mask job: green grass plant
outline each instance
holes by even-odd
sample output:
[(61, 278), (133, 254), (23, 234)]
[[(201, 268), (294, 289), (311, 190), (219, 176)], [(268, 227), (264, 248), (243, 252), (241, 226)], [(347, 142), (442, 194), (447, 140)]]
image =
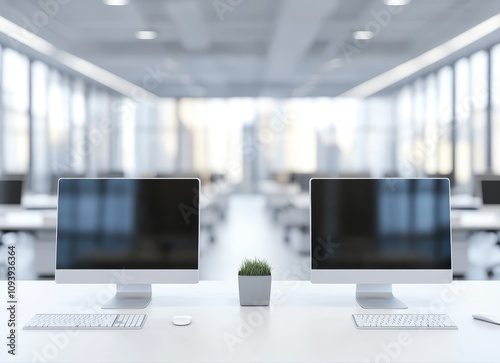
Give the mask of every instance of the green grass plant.
[(259, 259), (256, 257), (252, 259), (245, 258), (241, 264), (238, 274), (244, 276), (266, 276), (271, 275), (271, 270), (272, 268), (268, 261), (264, 259)]

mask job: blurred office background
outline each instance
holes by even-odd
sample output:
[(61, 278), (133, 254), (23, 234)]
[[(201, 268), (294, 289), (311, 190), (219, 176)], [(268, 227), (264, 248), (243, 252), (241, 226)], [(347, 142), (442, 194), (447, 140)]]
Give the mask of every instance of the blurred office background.
[[(478, 179), (500, 175), (500, 1), (488, 0), (340, 0), (336, 1), (122, 0), (6, 0), (0, 5), (0, 178), (23, 179), (22, 211), (0, 219), (3, 234), (0, 267), (5, 266), (5, 245), (17, 243), (22, 278), (53, 278), (54, 211), (58, 177), (200, 177), (202, 181), (201, 241), (201, 279), (222, 279), (235, 275), (242, 257), (263, 256), (273, 264), (276, 279), (309, 278), (308, 179), (313, 176), (336, 177), (411, 177), (444, 176), (451, 180), (455, 212), (479, 210)], [(500, 278), (500, 250), (497, 229), (454, 229), (454, 265), (457, 278)], [(454, 222), (492, 217), (477, 213), (468, 215), (454, 214)]]

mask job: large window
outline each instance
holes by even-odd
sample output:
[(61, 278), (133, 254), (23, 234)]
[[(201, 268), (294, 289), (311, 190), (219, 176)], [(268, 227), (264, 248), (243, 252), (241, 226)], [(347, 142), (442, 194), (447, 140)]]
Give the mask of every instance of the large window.
[(85, 86), (83, 81), (76, 79), (74, 79), (71, 86), (72, 91), (70, 103), (70, 144), (69, 153), (66, 158), (67, 162), (66, 164), (68, 172), (81, 175), (85, 174), (86, 159), (85, 124), (87, 117)]
[(234, 181), (239, 182), (243, 179), (244, 158), (254, 160), (258, 147), (258, 141), (255, 134), (251, 135), (244, 135), (244, 126), (254, 122), (255, 102), (250, 99), (183, 99), (179, 105), (179, 113), (182, 124), (180, 130), (180, 143), (191, 146), (189, 151), (184, 146), (180, 148), (183, 154), (180, 159), (181, 163), (178, 167), (183, 171), (189, 171), (189, 162), (182, 165), (188, 153), (192, 162), (192, 169), (202, 175), (213, 173), (220, 173), (227, 174)]
[(490, 136), (491, 137), (492, 151), (492, 162), (493, 172), (500, 175), (500, 45), (496, 45), (491, 52), (491, 67), (492, 65), (491, 81), (492, 119), (492, 132)]
[[(31, 145), (32, 149), (31, 172), (31, 188), (34, 192), (39, 193), (47, 192), (50, 188), (50, 174), (51, 169), (49, 153), (48, 109), (48, 88), (49, 70), (48, 66), (43, 63), (37, 61), (32, 64), (32, 87), (31, 91), (32, 99), (32, 124)], [(66, 165), (59, 165), (57, 162), (53, 167), (64, 169)]]
[[(397, 108), (396, 114), (398, 171), (401, 176), (417, 174), (423, 169), (427, 175), (439, 174), (454, 177), (458, 191), (467, 192), (472, 190), (471, 175), (489, 172), (488, 144), (492, 143), (491, 156), (493, 172), (500, 174), (500, 142), (500, 121), (499, 108), (500, 100), (499, 82), (500, 44), (491, 50), (491, 56), (485, 51), (476, 52), (468, 58), (462, 58), (453, 65), (444, 67), (403, 87), (398, 91), (395, 103)], [(488, 96), (491, 91), (492, 105), (492, 134), (488, 136)], [(491, 74), (488, 73), (488, 62), (491, 62)], [(491, 77), (491, 90), (488, 87), (488, 77)]]
[(480, 51), (472, 56), (470, 60), (471, 70), (471, 78), (470, 99), (472, 122), (472, 169), (475, 174), (481, 174), (486, 172), (487, 168), (487, 119), (486, 110), (488, 102), (488, 54), (484, 51)]
[(285, 144), (284, 133), (288, 124), (291, 122), (292, 117), (284, 112), (283, 107), (280, 107), (280, 102), (269, 98), (263, 98), (258, 100), (257, 105), (257, 118), (256, 122), (257, 132), (259, 142), (252, 145), (249, 140), (245, 140), (245, 156), (251, 156), (261, 149), (263, 154), (261, 161), (266, 174), (269, 175), (273, 173), (286, 171), (285, 158)]
[(87, 176), (107, 176), (111, 170), (110, 165), (111, 156), (110, 145), (110, 139), (116, 125), (112, 121), (110, 113), (110, 106), (111, 98), (109, 93), (95, 87), (91, 87), (86, 104), (88, 112), (85, 125), (85, 135), (84, 142), (85, 146), (86, 172)]
[[(374, 97), (363, 102), (363, 106), (364, 111), (360, 118), (360, 125), (357, 131), (365, 135), (365, 143), (360, 143), (355, 145), (355, 149), (362, 148), (364, 144), (366, 145), (363, 156), (364, 162), (357, 171), (360, 172), (365, 172), (369, 171), (372, 176), (383, 177), (383, 176), (394, 172), (392, 163), (393, 159), (392, 157), (394, 140), (393, 141), (394, 133), (391, 114), (391, 100), (384, 97)], [(349, 113), (348, 111), (343, 114), (345, 118)], [(338, 126), (344, 123), (339, 121)]]
[(455, 64), (455, 110), (456, 124), (455, 145), (456, 143), (455, 156), (457, 161), (455, 174), (457, 185), (463, 190), (467, 189), (470, 185), (472, 169), (471, 166), (471, 157), (472, 153), (471, 146), (471, 122), (470, 124), (471, 110), (470, 83), (470, 64), (468, 59), (463, 58)]
[(429, 175), (438, 174), (438, 160), (439, 144), (440, 140), (439, 136), (439, 132), (437, 104), (437, 80), (435, 74), (431, 74), (425, 79), (424, 92), (424, 105), (423, 116), (424, 114), (423, 126), (424, 130), (423, 137), (420, 147), (425, 155), (425, 173)]
[(62, 176), (69, 171), (67, 158), (69, 154), (69, 108), (70, 104), (69, 85), (69, 80), (65, 77), (55, 70), (51, 70), (49, 75), (48, 94), (48, 129), (50, 157), (50, 164), (52, 173), (58, 176)]
[(332, 145), (333, 159), (338, 161), (338, 165), (334, 172), (342, 173), (355, 172), (366, 172), (369, 168), (367, 157), (367, 149), (364, 143), (366, 140), (367, 127), (373, 123), (377, 122), (377, 120), (369, 120), (366, 112), (362, 118), (361, 111), (361, 102), (356, 99), (339, 98), (332, 100), (333, 108), (330, 112), (324, 110), (317, 112), (317, 115), (324, 115), (321, 117), (331, 117), (332, 121), (330, 128), (335, 136), (331, 140), (336, 142)]
[(397, 170), (398, 174), (404, 177), (409, 177), (415, 175), (416, 170), (413, 152), (412, 142), (413, 128), (412, 122), (413, 106), (412, 88), (409, 86), (405, 86), (399, 93), (397, 99), (396, 121), (397, 125), (397, 149), (396, 153), (397, 157)]
[(429, 156), (427, 151), (425, 148), (425, 128), (426, 124), (425, 115), (425, 83), (420, 77), (413, 85), (413, 111), (411, 114), (412, 120), (411, 122), (413, 126), (411, 149), (411, 161), (418, 174), (421, 174), (425, 167), (426, 160)]
[[(30, 62), (27, 57), (12, 49), (0, 49), (0, 174), (30, 174), (30, 189), (35, 192), (44, 193), (53, 189), (53, 177), (76, 174), (90, 176), (105, 175), (110, 172), (124, 172), (128, 176), (150, 176), (180, 172), (207, 175), (211, 173), (229, 173), (233, 181), (251, 183), (277, 172), (323, 173), (333, 175), (360, 171), (377, 177), (395, 172), (404, 177), (440, 174), (453, 176), (459, 191), (472, 191), (471, 175), (491, 172), (500, 173), (500, 44), (488, 51), (480, 51), (431, 73), (413, 80), (389, 96), (370, 97), (366, 99), (328, 98), (250, 99), (163, 99), (153, 103), (139, 103), (78, 77), (71, 78), (39, 61)], [(491, 105), (491, 135), (488, 135), (488, 112)]]
[(123, 127), (124, 119), (130, 112), (126, 105), (123, 98), (117, 95), (113, 95), (110, 100), (109, 118), (110, 128), (109, 126), (110, 168), (111, 171), (122, 172), (124, 171), (123, 158), (123, 149), (122, 147), (123, 143), (124, 131)]
[(135, 176), (137, 163), (135, 155), (136, 155), (135, 147), (136, 143), (136, 138), (135, 127), (137, 106), (135, 102), (129, 99), (125, 99), (122, 104), (121, 123), (122, 136), (121, 151), (124, 172), (128, 175)]
[(1, 137), (1, 146), (3, 154), (3, 174), (27, 174), (29, 165), (29, 118), (28, 114), (29, 106), (29, 62), (28, 58), (11, 49), (6, 48), (3, 53), (2, 82), (1, 90), (3, 115), (0, 133)]
[(116, 124), (112, 121), (110, 108), (111, 104), (111, 98), (109, 93), (101, 90), (95, 93), (96, 101), (90, 105), (96, 107), (96, 109), (91, 110), (93, 122), (91, 128), (87, 130), (89, 136), (87, 136), (91, 143), (90, 158), (96, 161), (97, 175), (100, 176), (106, 176), (111, 170), (111, 157), (110, 140), (111, 136), (115, 131)]
[(291, 100), (285, 103), (282, 115), (294, 115), (286, 121), (286, 127), (284, 131), (285, 151), (285, 170), (301, 173), (314, 173), (317, 169), (317, 137), (315, 124), (319, 118), (324, 116), (323, 109), (315, 100), (305, 99)]
[(27, 57), (12, 49), (0, 47), (0, 174), (29, 175), (28, 192), (41, 193), (55, 192), (54, 181), (58, 177), (78, 175), (94, 176), (123, 171), (132, 176), (160, 172), (175, 171), (179, 164), (177, 160), (178, 155), (176, 100), (164, 101), (161, 106), (155, 104), (143, 105), (138, 108), (136, 103), (101, 86), (78, 77), (71, 78), (66, 74), (40, 61), (30, 62)]
[(437, 101), (438, 133), (435, 137), (439, 140), (438, 149), (438, 173), (444, 175), (452, 173), (453, 167), (452, 142), (453, 144), (452, 135), (453, 103), (453, 70), (448, 66), (441, 69), (437, 75), (437, 93), (438, 91)]
[(137, 162), (136, 169), (137, 174), (141, 176), (155, 176), (157, 173), (155, 166), (155, 153), (157, 145), (155, 136), (158, 131), (158, 116), (153, 108), (146, 104), (140, 103), (137, 106), (137, 118), (135, 126), (135, 131), (136, 151), (135, 158)]

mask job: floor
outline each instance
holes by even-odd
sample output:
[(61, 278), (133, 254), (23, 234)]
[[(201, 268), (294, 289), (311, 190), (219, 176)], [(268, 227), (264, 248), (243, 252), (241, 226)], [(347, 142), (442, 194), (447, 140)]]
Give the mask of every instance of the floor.
[[(281, 280), (294, 279), (309, 280), (309, 254), (303, 252), (303, 246), (308, 243), (307, 236), (302, 236), (298, 231), (292, 235), (289, 242), (285, 243), (282, 229), (273, 222), (271, 217), (266, 210), (264, 197), (259, 195), (233, 195), (229, 200), (227, 219), (219, 224), (215, 230), (216, 241), (210, 242), (204, 231), (201, 237), (200, 268), (200, 279), (205, 280), (224, 280), (236, 278), (239, 265), (245, 257), (251, 258), (256, 257), (268, 259), (273, 268), (272, 273), (274, 279)], [(496, 244), (496, 236), (490, 233), (477, 233), (470, 239), (469, 256), (469, 270), (465, 278), (475, 280), (483, 280), (489, 278), (486, 274), (486, 267), (498, 263), (493, 279), (500, 279), (500, 247)], [(33, 246), (35, 242), (31, 236), (27, 234), (16, 235), (4, 235), (5, 243), (16, 243), (17, 253), (17, 279), (26, 280), (36, 279), (33, 269), (35, 258)], [(5, 245), (0, 247), (0, 279), (6, 279), (5, 269), (7, 258)]]

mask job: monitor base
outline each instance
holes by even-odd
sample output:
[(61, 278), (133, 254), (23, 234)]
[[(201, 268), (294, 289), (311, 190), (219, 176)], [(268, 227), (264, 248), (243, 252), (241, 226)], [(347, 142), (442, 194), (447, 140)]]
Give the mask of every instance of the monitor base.
[(116, 295), (102, 306), (102, 309), (142, 309), (148, 306), (151, 301), (152, 297), (152, 289), (151, 284), (116, 284), (117, 288)]
[(393, 295), (392, 290), (392, 284), (357, 284), (356, 289), (356, 300), (361, 307), (365, 309), (407, 309), (407, 306)]

